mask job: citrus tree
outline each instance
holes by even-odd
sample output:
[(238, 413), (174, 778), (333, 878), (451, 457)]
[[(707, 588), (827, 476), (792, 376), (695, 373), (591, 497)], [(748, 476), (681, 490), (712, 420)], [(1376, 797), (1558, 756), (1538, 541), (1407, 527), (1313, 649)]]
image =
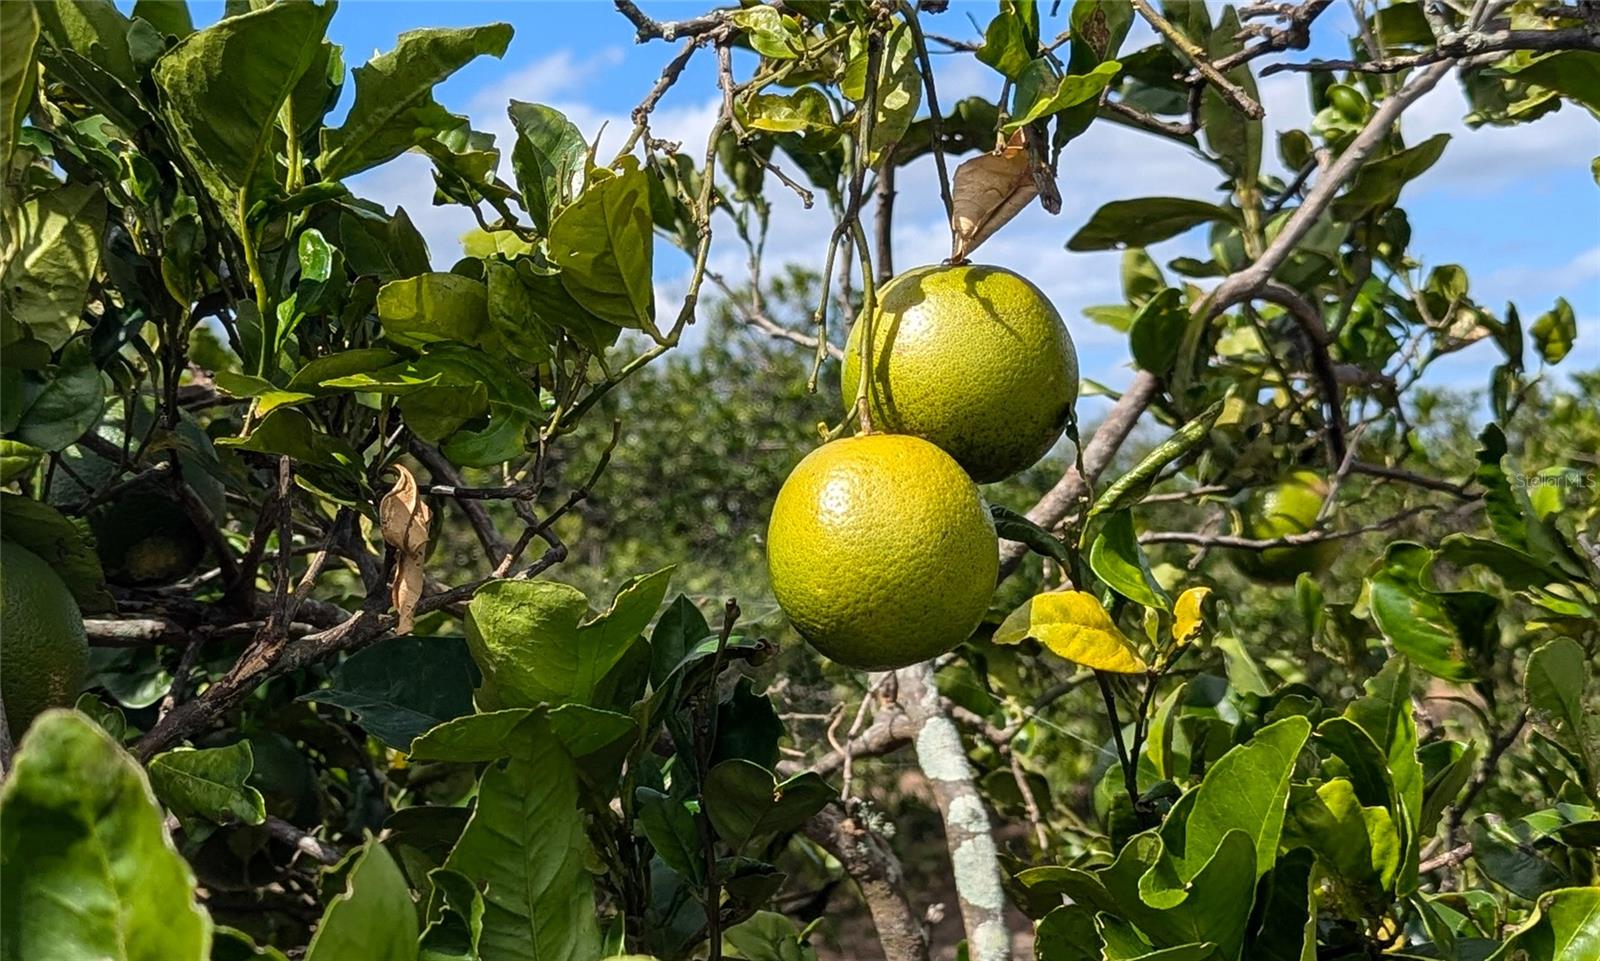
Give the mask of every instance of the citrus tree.
[[(1462, 83), (1476, 124), (1521, 125), (1558, 110), (1600, 110), (1600, 17), (1592, 4), (1360, 2), (1348, 60), (1301, 59), (1329, 0), (1246, 6), (1081, 0), (1054, 10), (1003, 0), (970, 42), (934, 29), (945, 3), (784, 1), (661, 20), (618, 0), (619, 26), (676, 48), (614, 157), (550, 106), (512, 101), (504, 144), (439, 105), (433, 87), (472, 59), (508, 51), (509, 26), (419, 30), (353, 71), (326, 34), (335, 5), (247, 0), (198, 29), (183, 2), (0, 3), (1, 423), (0, 952), (6, 959), (805, 959), (843, 939), (827, 908), (837, 889), (864, 909), (873, 933), (835, 945), (848, 958), (1228, 959), (1419, 958), (1586, 961), (1600, 955), (1599, 516), (1594, 376), (1548, 373), (1573, 352), (1578, 320), (1566, 300), (1529, 322), (1476, 301), (1461, 267), (1423, 267), (1399, 199), (1449, 145), (1404, 136), (1403, 113), (1439, 83)], [(1185, 144), (1221, 185), (1215, 196), (1117, 200), (1061, 232), (1068, 251), (1123, 250), (1123, 301), (1087, 313), (1126, 334), (1136, 372), (1120, 391), (1080, 375), (1068, 323), (1026, 277), (975, 261), (985, 240), (1033, 203), (1058, 211), (1076, 137), (1107, 122)], [(408, 215), (356, 196), (348, 181), (409, 151), (432, 161), (436, 203), (465, 206), (478, 222), (456, 251), (429, 251)], [(678, 570), (587, 507), (617, 457), (634, 453), (662, 481), (605, 511), (661, 518), (704, 510), (725, 520)], [(947, 211), (950, 259), (895, 275), (895, 172), (931, 164)], [(704, 144), (669, 144), (650, 123), (693, 59), (713, 60), (721, 105)], [(1419, 382), (1436, 360), (1482, 340), (1494, 346), (1486, 413), (1445, 409)], [(788, 193), (816, 218), (820, 275), (762, 265), (769, 212)], [(1257, 76), (1305, 72), (1316, 117), (1267, 144)], [(935, 51), (991, 67), (996, 97), (940, 103)], [(678, 249), (690, 275), (680, 303), (657, 303), (657, 256)], [(711, 554), (771, 503), (762, 577), (742, 543)], [(1145, 248), (1203, 227), (1209, 256), (1157, 262)], [(686, 331), (703, 316), (719, 322), (708, 360), (680, 362)], [(747, 278), (709, 270), (713, 243), (749, 253)], [(612, 549), (653, 562), (602, 592)], [(1085, 390), (1111, 397), (1093, 431), (1076, 413)], [(707, 450), (726, 471), (726, 500), (699, 470)], [(772, 343), (729, 347), (729, 326)]]

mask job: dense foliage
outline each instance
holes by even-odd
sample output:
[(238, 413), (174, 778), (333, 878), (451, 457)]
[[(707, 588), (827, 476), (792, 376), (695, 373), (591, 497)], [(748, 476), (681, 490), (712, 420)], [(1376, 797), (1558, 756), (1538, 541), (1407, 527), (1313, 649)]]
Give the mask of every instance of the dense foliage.
[[(742, 5), (664, 24), (617, 0), (639, 40), (680, 44), (614, 158), (550, 106), (511, 102), (512, 143), (499, 144), (435, 101), (433, 87), (473, 58), (506, 54), (509, 26), (421, 30), (351, 72), (327, 34), (333, 3), (229, 1), (224, 19), (197, 30), (183, 2), (0, 3), (0, 484), (4, 549), (42, 557), (75, 601), (91, 651), (74, 705), (28, 718), (0, 712), (0, 956), (18, 958), (580, 961), (611, 956), (801, 961), (831, 951), (853, 958), (1227, 959), (1413, 958), (1584, 961), (1600, 956), (1600, 498), (1600, 375), (1555, 368), (1581, 354), (1571, 305), (1482, 305), (1459, 266), (1422, 266), (1400, 197), (1448, 148), (1446, 136), (1408, 142), (1400, 116), (1434, 85), (1459, 76), (1477, 124), (1521, 125), (1557, 110), (1600, 111), (1600, 19), (1592, 5), (1507, 2), (1355, 4), (1362, 31), (1347, 62), (1296, 62), (1327, 1), (1241, 7), (1078, 0), (1058, 12), (1004, 0), (973, 43), (926, 34), (942, 2)], [(959, 261), (1031, 202), (1057, 210), (1074, 137), (1110, 121), (1183, 143), (1218, 176), (1216, 196), (1118, 200), (1062, 231), (1068, 251), (1122, 249), (1123, 300), (1087, 317), (1126, 333), (1136, 373), (1096, 420), (1068, 426), (1072, 446), (986, 493), (1001, 537), (1001, 580), (985, 624), (950, 655), (870, 676), (823, 661), (796, 638), (770, 600), (761, 539), (773, 494), (802, 453), (856, 423), (836, 400), (845, 323), (871, 314), (894, 257), (888, 202), (896, 170), (934, 160), (945, 204)], [(429, 251), (408, 216), (353, 195), (346, 182), (410, 150), (432, 160), (438, 203), (468, 206), (480, 224), (455, 251)], [(715, 58), (724, 103), (706, 143), (677, 146), (652, 135), (650, 116), (693, 57)], [(771, 203), (780, 191), (816, 206), (821, 274), (761, 262)], [(1266, 144), (1256, 74), (1304, 69), (1315, 121)], [(932, 43), (993, 68), (998, 98), (938, 105)], [(1475, 399), (1429, 390), (1429, 365), (1479, 341), (1499, 358)], [(684, 252), (689, 289), (675, 311), (657, 307), (657, 248)], [(1267, 493), (1304, 474), (1311, 515), (1263, 525)], [(1156, 261), (1145, 248), (1204, 227), (1209, 256)], [(747, 277), (708, 270), (712, 241), (749, 253)], [(60, 636), (7, 621), (0, 640)], [(1158, 38), (1125, 50), (1136, 17)]]

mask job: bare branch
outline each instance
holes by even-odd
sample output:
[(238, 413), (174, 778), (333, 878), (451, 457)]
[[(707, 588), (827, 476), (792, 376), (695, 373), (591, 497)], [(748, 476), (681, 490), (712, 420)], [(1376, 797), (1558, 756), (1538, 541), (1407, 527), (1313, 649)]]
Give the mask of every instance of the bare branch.
[(1276, 63), (1262, 69), (1263, 76), (1285, 71), (1306, 72), (1345, 70), (1363, 73), (1388, 74), (1450, 60), (1470, 60), (1482, 62), (1492, 54), (1516, 51), (1577, 51), (1600, 52), (1600, 35), (1587, 27), (1571, 27), (1551, 30), (1505, 30), (1490, 32), (1462, 31), (1440, 37), (1434, 48), (1420, 53), (1367, 60), (1317, 60), (1295, 63)]

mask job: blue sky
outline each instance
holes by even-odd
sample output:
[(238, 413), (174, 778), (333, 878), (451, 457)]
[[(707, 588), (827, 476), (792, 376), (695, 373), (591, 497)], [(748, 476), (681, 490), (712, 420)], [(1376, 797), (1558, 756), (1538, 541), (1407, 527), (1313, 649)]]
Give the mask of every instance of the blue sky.
[[(1600, 152), (1600, 122), (1570, 105), (1531, 126), (1471, 131), (1459, 120), (1466, 110), (1458, 84), (1449, 79), (1406, 114), (1405, 134), (1412, 143), (1442, 130), (1454, 135), (1439, 165), (1409, 186), (1402, 199), (1413, 224), (1412, 252), (1430, 266), (1454, 262), (1468, 268), (1474, 297), (1496, 312), (1514, 299), (1526, 321), (1550, 308), (1558, 294), (1571, 301), (1580, 318), (1579, 344), (1564, 366), (1594, 367), (1600, 360), (1600, 192), (1589, 171), (1590, 159)], [(616, 145), (629, 129), (628, 115), (676, 48), (663, 42), (635, 45), (631, 25), (606, 2), (401, 2), (346, 0), (330, 28), (350, 67), (392, 47), (401, 31), (427, 26), (510, 22), (516, 33), (504, 60), (479, 59), (445, 82), (437, 93), (445, 107), (471, 116), (476, 127), (507, 135), (504, 104), (511, 97), (560, 107), (592, 138), (605, 125), (603, 144)], [(1183, 148), (1103, 122), (1067, 148), (1061, 168), (1062, 213), (1054, 218), (1033, 207), (986, 244), (979, 257), (1030, 275), (1055, 300), (1079, 344), (1085, 375), (1117, 387), (1129, 377), (1123, 336), (1082, 318), (1082, 307), (1119, 300), (1115, 254), (1070, 254), (1063, 244), (1097, 207), (1108, 200), (1157, 194), (1212, 198), (1217, 176)], [(359, 179), (356, 190), (388, 205), (403, 204), (425, 232), (436, 264), (449, 265), (459, 251), (457, 237), (473, 223), (464, 209), (431, 208), (431, 177), (422, 158), (409, 156)], [(902, 172), (895, 238), (902, 268), (944, 257), (948, 244), (930, 161)], [(685, 141), (697, 156), (718, 106), (710, 55), (700, 55), (659, 108), (653, 125), (658, 135)], [(768, 261), (794, 260), (820, 266), (828, 218), (785, 195), (776, 198)], [(998, 77), (966, 56), (949, 56), (935, 63), (942, 104), (970, 94), (997, 95)], [(1303, 78), (1283, 73), (1261, 82), (1269, 128), (1303, 125), (1309, 113)], [(1432, 381), (1464, 387), (1482, 386), (1498, 355), (1486, 342), (1453, 356)], [(975, 38), (995, 9), (994, 3), (958, 0), (928, 28), (946, 35)], [(1337, 56), (1347, 51), (1352, 19), (1342, 3), (1323, 16), (1312, 55)], [(662, 245), (655, 265), (658, 294), (664, 301), (680, 290), (689, 265), (681, 253)], [(704, 11), (708, 4), (643, 0), (641, 7), (661, 20)], [(736, 240), (713, 248), (713, 267), (736, 279), (744, 258)], [(1158, 260), (1199, 251), (1202, 231), (1152, 249)], [(194, 3), (196, 21), (207, 22), (220, 14), (221, 3)], [(1137, 27), (1128, 47), (1148, 43), (1148, 32)], [(1046, 21), (1046, 36), (1061, 30), (1064, 16)]]

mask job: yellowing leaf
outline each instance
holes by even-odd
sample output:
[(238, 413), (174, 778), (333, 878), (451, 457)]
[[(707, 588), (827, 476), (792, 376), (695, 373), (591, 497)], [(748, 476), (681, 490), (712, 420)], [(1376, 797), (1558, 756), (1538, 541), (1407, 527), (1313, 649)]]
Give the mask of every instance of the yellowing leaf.
[(982, 242), (1019, 213), (1038, 195), (1023, 134), (1019, 129), (1008, 142), (993, 152), (965, 161), (955, 171), (952, 189), (952, 257), (958, 260), (967, 258)]
[(1172, 629), (1172, 636), (1175, 643), (1180, 646), (1186, 645), (1198, 637), (1203, 627), (1202, 606), (1211, 592), (1209, 587), (1200, 586), (1187, 589), (1180, 596), (1174, 606), (1174, 623)]
[(1132, 642), (1119, 630), (1097, 598), (1090, 593), (1078, 591), (1059, 591), (1036, 595), (1013, 612), (996, 632), (992, 640), (1001, 644), (1016, 644), (1027, 638), (1034, 638), (1061, 657), (1090, 668), (1119, 673), (1139, 673), (1147, 670), (1147, 665)]

